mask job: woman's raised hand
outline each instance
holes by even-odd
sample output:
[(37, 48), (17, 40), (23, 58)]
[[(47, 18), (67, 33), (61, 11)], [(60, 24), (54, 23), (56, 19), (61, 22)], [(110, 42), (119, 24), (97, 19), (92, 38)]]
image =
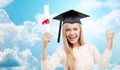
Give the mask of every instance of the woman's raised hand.
[(47, 47), (47, 45), (50, 41), (52, 36), (50, 33), (44, 33), (42, 40), (43, 38), (43, 47)]
[(107, 43), (107, 48), (111, 50), (112, 48), (113, 39), (114, 35), (114, 31), (110, 30), (108, 30), (106, 31)]
[(112, 41), (114, 36), (114, 31), (110, 30), (108, 30), (106, 31), (107, 41)]

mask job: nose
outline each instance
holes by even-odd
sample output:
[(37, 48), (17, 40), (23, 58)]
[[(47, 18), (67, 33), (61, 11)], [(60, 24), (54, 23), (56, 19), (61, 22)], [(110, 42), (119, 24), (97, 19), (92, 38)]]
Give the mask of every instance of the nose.
[(73, 35), (74, 33), (74, 31), (72, 29), (70, 32), (70, 35)]

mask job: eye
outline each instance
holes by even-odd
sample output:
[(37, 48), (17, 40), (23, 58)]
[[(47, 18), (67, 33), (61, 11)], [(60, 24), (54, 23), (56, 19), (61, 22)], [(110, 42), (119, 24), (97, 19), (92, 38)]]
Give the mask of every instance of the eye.
[(66, 29), (66, 31), (70, 31), (70, 29)]
[(74, 30), (79, 30), (76, 28), (74, 28)]

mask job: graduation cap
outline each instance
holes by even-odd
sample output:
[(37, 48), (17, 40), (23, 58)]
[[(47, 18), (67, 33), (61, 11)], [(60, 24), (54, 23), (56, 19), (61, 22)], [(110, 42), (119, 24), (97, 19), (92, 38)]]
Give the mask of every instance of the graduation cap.
[(84, 14), (74, 10), (71, 10), (67, 11), (53, 18), (54, 19), (61, 21), (60, 22), (59, 31), (58, 38), (58, 42), (60, 42), (61, 29), (62, 23), (65, 24), (65, 23), (69, 23), (73, 24), (76, 23), (80, 23), (81, 24), (80, 18), (81, 19), (87, 17), (89, 17), (89, 15)]

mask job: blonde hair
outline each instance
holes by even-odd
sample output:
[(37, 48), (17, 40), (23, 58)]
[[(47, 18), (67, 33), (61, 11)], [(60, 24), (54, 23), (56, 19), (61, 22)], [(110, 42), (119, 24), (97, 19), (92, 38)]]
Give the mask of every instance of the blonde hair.
[[(75, 70), (75, 68), (76, 60), (74, 55), (72, 51), (72, 47), (73, 48), (67, 40), (66, 35), (66, 25), (68, 24), (64, 24), (63, 26), (62, 33), (63, 38), (62, 36), (63, 39), (63, 43), (66, 54), (67, 58), (66, 56), (67, 69), (68, 70)], [(80, 36), (79, 41), (80, 45), (83, 45), (84, 44), (83, 35), (82, 28), (81, 27), (81, 23), (80, 25)]]

